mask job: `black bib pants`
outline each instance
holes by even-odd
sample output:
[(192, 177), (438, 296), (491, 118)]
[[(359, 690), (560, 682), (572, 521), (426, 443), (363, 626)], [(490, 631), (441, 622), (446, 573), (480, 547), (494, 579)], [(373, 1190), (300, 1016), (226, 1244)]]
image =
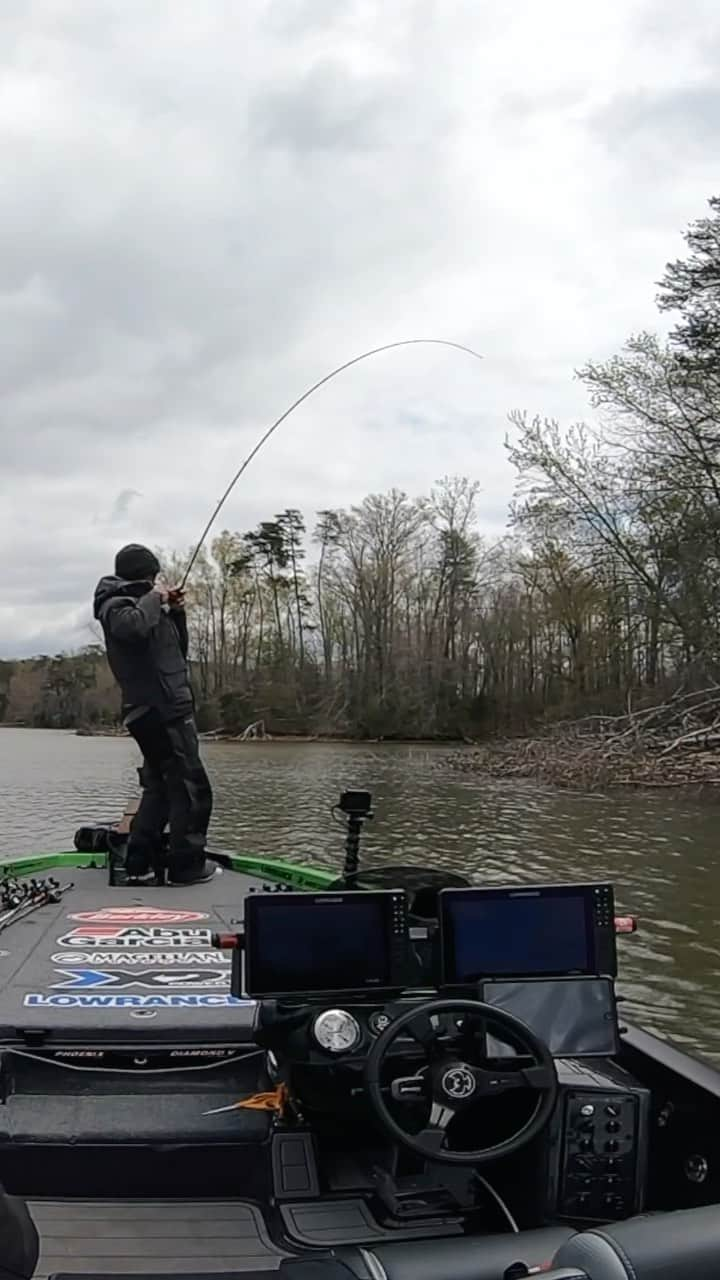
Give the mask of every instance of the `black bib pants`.
[(200, 757), (197, 733), (192, 715), (165, 722), (153, 709), (126, 724), (143, 755), (143, 763), (139, 773), (142, 790), (141, 802), (131, 824), (127, 853), (127, 872), (132, 876), (141, 875), (164, 862), (163, 834), (169, 821), (168, 864), (171, 878), (179, 872), (182, 876), (203, 867), (207, 832), (212, 812), (213, 796), (211, 785)]

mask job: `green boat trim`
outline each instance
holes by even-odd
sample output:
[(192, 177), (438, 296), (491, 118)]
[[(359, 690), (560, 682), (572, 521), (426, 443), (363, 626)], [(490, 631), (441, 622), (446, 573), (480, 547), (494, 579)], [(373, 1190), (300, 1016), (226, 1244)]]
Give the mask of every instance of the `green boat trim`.
[[(272, 882), (282, 882), (298, 889), (325, 890), (337, 877), (337, 872), (331, 868), (312, 867), (282, 859), (252, 855), (228, 854), (233, 870), (246, 875), (261, 877)], [(107, 869), (106, 855), (73, 851), (38, 854), (0, 861), (0, 874), (17, 876), (30, 875), (55, 868)]]

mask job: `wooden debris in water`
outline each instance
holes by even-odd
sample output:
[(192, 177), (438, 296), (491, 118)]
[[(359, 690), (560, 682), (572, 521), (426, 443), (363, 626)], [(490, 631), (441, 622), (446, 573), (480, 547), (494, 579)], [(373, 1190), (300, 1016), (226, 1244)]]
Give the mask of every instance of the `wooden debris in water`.
[(455, 767), (499, 778), (526, 778), (577, 789), (603, 789), (618, 786), (649, 787), (715, 787), (720, 785), (720, 685), (715, 684), (693, 692), (680, 692), (661, 704), (616, 716), (595, 715), (556, 724), (531, 737), (490, 741), (474, 752), (459, 754), (452, 760)]

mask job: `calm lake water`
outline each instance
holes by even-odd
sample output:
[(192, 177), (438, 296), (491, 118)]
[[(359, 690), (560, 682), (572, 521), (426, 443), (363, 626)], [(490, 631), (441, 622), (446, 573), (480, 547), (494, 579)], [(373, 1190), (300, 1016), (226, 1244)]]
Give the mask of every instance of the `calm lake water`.
[[(478, 883), (608, 879), (615, 883), (618, 908), (641, 916), (641, 932), (620, 943), (621, 983), (628, 1017), (720, 1062), (720, 806), (683, 799), (672, 791), (607, 797), (566, 793), (515, 782), (497, 782), (450, 768), (447, 747), (295, 744), (206, 744), (203, 751), (216, 793), (212, 835), (215, 846), (247, 853), (269, 854), (341, 866), (343, 832), (331, 818), (330, 809), (344, 787), (371, 789), (376, 812), (364, 845), (368, 862), (416, 861), (462, 869)], [(74, 831), (81, 823), (115, 820), (136, 788), (134, 744), (124, 739), (82, 738), (63, 733), (0, 728), (0, 856), (71, 848)]]

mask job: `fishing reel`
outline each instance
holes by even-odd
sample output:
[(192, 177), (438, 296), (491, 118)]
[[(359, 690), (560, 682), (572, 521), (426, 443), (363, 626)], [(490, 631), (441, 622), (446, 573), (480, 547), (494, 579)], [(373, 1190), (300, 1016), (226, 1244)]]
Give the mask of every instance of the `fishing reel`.
[(60, 902), (63, 894), (73, 887), (72, 883), (63, 885), (54, 877), (50, 876), (40, 880), (33, 878), (28, 882), (20, 882), (14, 877), (7, 877), (0, 885), (0, 931), (37, 909)]
[(16, 877), (12, 876), (4, 879), (0, 884), (0, 908), (7, 910), (13, 910), (23, 905), (43, 899), (48, 902), (59, 902), (60, 890), (60, 883), (53, 877), (47, 877), (41, 880), (33, 878), (29, 881), (19, 881)]
[(34, 884), (36, 896), (45, 898), (49, 903), (56, 903), (60, 901), (61, 893), (61, 886), (59, 881), (54, 877), (47, 877), (39, 882), (31, 881), (31, 890)]

